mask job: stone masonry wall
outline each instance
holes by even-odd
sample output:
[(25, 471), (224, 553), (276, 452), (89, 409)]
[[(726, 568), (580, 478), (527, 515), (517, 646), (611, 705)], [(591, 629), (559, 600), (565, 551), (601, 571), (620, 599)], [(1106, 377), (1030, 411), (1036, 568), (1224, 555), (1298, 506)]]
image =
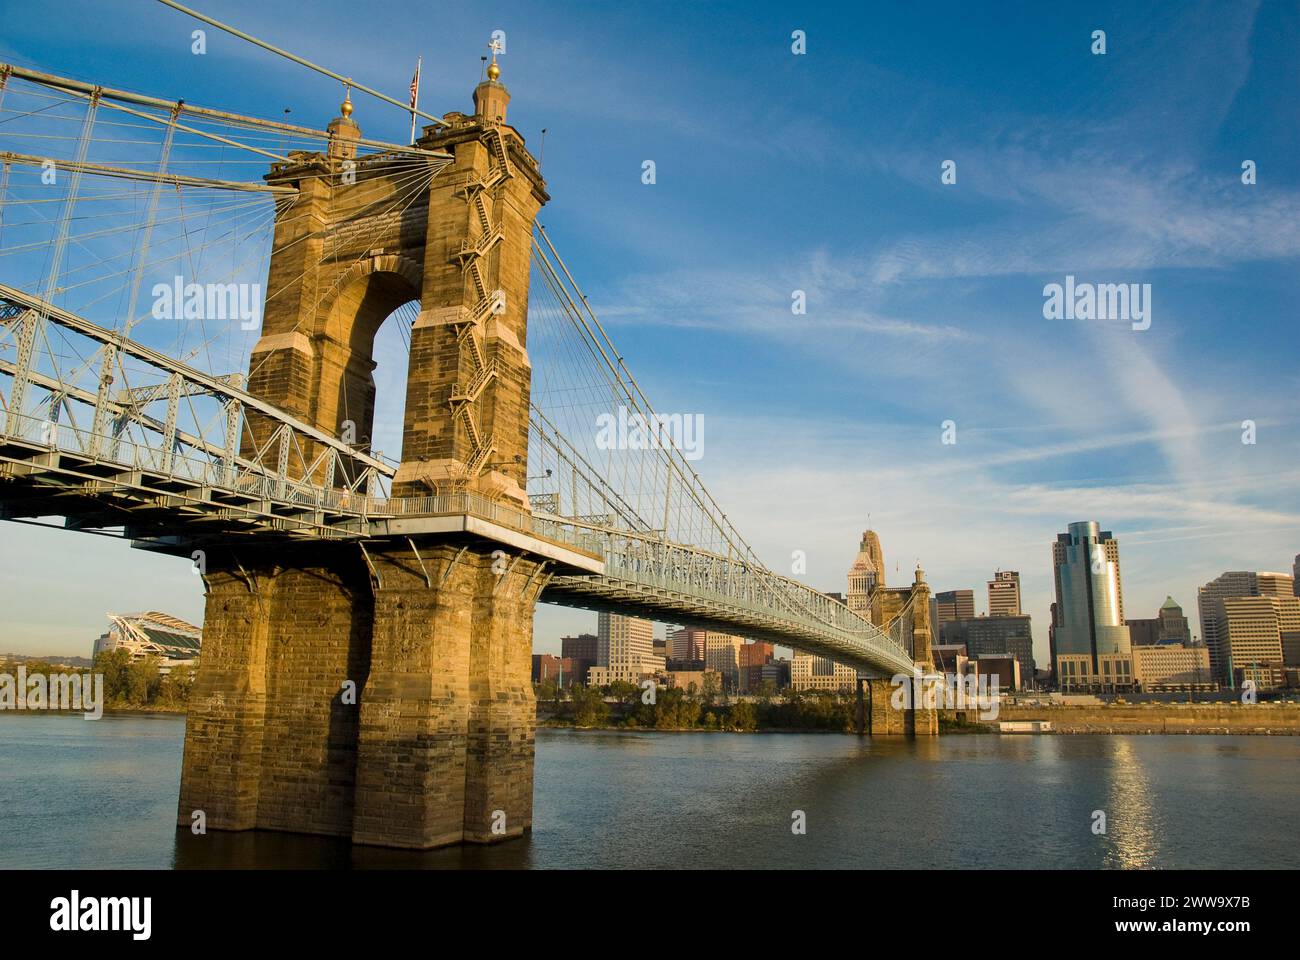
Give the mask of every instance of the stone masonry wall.
[[(178, 825), (189, 826), (195, 809), (204, 811), (210, 829), (266, 829), (343, 836), (362, 843), (421, 848), (464, 841), (489, 842), (519, 835), (531, 826), (534, 700), (529, 680), (533, 612), (538, 588), (536, 562), (446, 544), (421, 549), (419, 560), (409, 549), (371, 552), (382, 585), (375, 583), (354, 543), (277, 551), (274, 564), (249, 557), (211, 559), (205, 643), (188, 721)], [(347, 679), (356, 683), (357, 703), (345, 702), (342, 692)]]

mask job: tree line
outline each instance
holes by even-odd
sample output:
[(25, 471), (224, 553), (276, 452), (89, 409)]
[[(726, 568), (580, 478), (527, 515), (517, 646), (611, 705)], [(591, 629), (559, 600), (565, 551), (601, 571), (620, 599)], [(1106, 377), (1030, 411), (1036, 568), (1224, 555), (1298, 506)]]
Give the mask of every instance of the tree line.
[(186, 709), (194, 676), (194, 667), (189, 664), (175, 664), (165, 675), (160, 672), (160, 659), (149, 657), (133, 662), (129, 653), (123, 648), (100, 652), (94, 659), (93, 672), (104, 674), (105, 708), (148, 707), (167, 709)]
[(774, 699), (770, 690), (761, 691), (757, 699), (718, 704), (712, 692), (698, 693), (692, 688), (661, 688), (656, 690), (653, 703), (646, 703), (642, 687), (620, 680), (603, 687), (574, 686), (562, 691), (550, 680), (537, 685), (538, 700), (553, 704), (553, 721), (579, 727), (613, 727), (670, 730), (712, 730), (749, 731), (765, 729), (786, 729), (851, 732), (855, 729), (856, 703), (854, 696), (820, 691), (787, 691), (781, 700)]
[(45, 677), (60, 673), (103, 674), (104, 708), (151, 708), (184, 710), (188, 702), (194, 671), (190, 664), (176, 665), (165, 675), (160, 672), (160, 659), (149, 657), (133, 663), (127, 651), (121, 648), (98, 653), (90, 667), (65, 665), (50, 660), (0, 661), (0, 672), (16, 677), (20, 666), (25, 668), (26, 676), (41, 675)]

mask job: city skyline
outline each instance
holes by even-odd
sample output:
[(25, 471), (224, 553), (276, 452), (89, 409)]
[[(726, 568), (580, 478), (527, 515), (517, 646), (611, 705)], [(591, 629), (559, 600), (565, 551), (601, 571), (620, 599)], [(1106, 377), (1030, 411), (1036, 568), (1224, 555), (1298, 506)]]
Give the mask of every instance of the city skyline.
[[(1026, 610), (1021, 612), (1030, 618), (1032, 637), (1032, 654), (1039, 670), (1052, 671), (1053, 659), (1048, 640), (1049, 628), (1053, 618), (1049, 613), (1037, 626), (1036, 630), (1031, 626), (1036, 622)], [(577, 635), (600, 636), (607, 630), (603, 614), (559, 607), (549, 607), (570, 616), (564, 618), (578, 624), (571, 632)], [(927, 578), (930, 578), (932, 597), (937, 597), (941, 594), (972, 594), (959, 602), (975, 602), (974, 614), (976, 618), (992, 617), (987, 593), (982, 594), (975, 588), (955, 587), (939, 590), (927, 570)], [(1206, 583), (1239, 575), (1248, 580), (1264, 575), (1270, 578), (1292, 578), (1292, 584), (1300, 583), (1294, 579), (1294, 575), (1283, 571), (1269, 571), (1263, 566), (1256, 565), (1239, 571), (1223, 570), (1211, 578), (1207, 578), (1191, 593), (1198, 597)], [(539, 627), (534, 630), (532, 653), (559, 658), (564, 656), (562, 640), (571, 640), (572, 636), (562, 636), (544, 632)], [(848, 584), (852, 589), (853, 577), (857, 573), (866, 543), (869, 538), (876, 554), (885, 553), (885, 564), (888, 568), (888, 555), (876, 531), (869, 529), (863, 534), (855, 556), (856, 562), (849, 565), (845, 572), (843, 585)], [(656, 641), (662, 641), (671, 647), (673, 634), (681, 625), (661, 620), (644, 620), (650, 627), (646, 642), (652, 637)], [(24, 649), (16, 647), (0, 651), (4, 653), (31, 654), (38, 656), (62, 656), (83, 657), (83, 643), (66, 650)], [(1201, 634), (1202, 630), (1192, 630), (1192, 620), (1187, 620), (1187, 632), (1192, 634), (1193, 644), (1206, 645), (1206, 637)], [(797, 650), (776, 644), (776, 656), (789, 661)], [(1107, 535), (1114, 535), (1114, 531), (1101, 531), (1101, 524), (1094, 522), (1072, 522), (1069, 527), (1083, 526), (1096, 528), (1094, 532), (1103, 532)], [(1147, 620), (1151, 618), (1143, 617), (1144, 609), (1123, 614), (1123, 624), (1133, 619)], [(1123, 606), (1122, 595), (1126, 576), (1115, 570), (1121, 597), (1117, 597), (1119, 606)], [(1165, 602), (1151, 611), (1152, 617), (1157, 617), (1175, 594), (1166, 594)], [(993, 578), (997, 579), (1004, 573), (1019, 579), (1019, 571), (1012, 571), (995, 568)], [(608, 667), (609, 656), (598, 653), (594, 661)], [(1300, 553), (1296, 553), (1292, 559), (1292, 572), (1300, 568)], [(636, 623), (641, 621), (636, 618), (615, 617), (619, 622)], [(538, 606), (537, 621), (541, 624), (546, 606)], [(1110, 543), (1110, 549), (1122, 541), (1122, 537), (1116, 536)], [(826, 591), (840, 596), (842, 602), (847, 600), (843, 591)], [(98, 646), (99, 634), (91, 642), (93, 650)], [(591, 622), (590, 630), (582, 625), (585, 618)], [(1295, 596), (1300, 596), (1300, 585), (1294, 585)], [(641, 652), (649, 657), (650, 649), (648, 644)], [(1058, 535), (1058, 540), (1049, 545), (1053, 550), (1062, 535)], [(936, 626), (936, 643), (940, 643)], [(748, 643), (750, 637), (739, 637)], [(931, 600), (932, 610), (936, 600)], [(1136, 645), (1136, 641), (1130, 641), (1131, 645)], [(991, 584), (993, 579), (984, 582)], [(705, 635), (706, 631), (697, 631)]]

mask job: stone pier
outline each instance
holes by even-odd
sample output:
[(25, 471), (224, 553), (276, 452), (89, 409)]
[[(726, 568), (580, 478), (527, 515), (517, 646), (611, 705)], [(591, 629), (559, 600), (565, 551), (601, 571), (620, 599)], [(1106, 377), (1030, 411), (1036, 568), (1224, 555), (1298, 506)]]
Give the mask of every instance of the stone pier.
[[(274, 558), (213, 558), (219, 569), (210, 570), (203, 656), (189, 711), (177, 824), (191, 826), (195, 811), (202, 811), (208, 828), (234, 830), (257, 828), (349, 837), (360, 843), (423, 848), (464, 841), (489, 842), (519, 835), (530, 828), (535, 705), (529, 676), (537, 561), (521, 560), (500, 574), (501, 560), (491, 552), (438, 546), (420, 554), (393, 549), (372, 555), (373, 574), (356, 546), (344, 544), (276, 552)], [(429, 586), (419, 563), (439, 577)]]

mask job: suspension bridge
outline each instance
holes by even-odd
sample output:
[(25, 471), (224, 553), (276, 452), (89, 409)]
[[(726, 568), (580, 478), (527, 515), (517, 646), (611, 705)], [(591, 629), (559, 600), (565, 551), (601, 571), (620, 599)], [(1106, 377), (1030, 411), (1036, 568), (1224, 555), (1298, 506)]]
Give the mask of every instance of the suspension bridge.
[[(873, 619), (763, 563), (728, 519), (646, 397), (536, 216), (549, 197), (540, 166), (506, 118), (510, 98), (495, 60), (474, 92), (474, 111), (434, 117), (408, 146), (363, 137), (349, 94), (335, 120), (321, 130), (103, 86), (12, 64), (0, 65), (0, 518), (124, 538), (132, 547), (188, 558), (206, 584), (205, 643), (188, 722), (178, 824), (189, 825), (198, 810), (212, 829), (266, 828), (350, 836), (357, 842), (418, 847), (519, 835), (531, 825), (534, 705), (527, 675), (536, 602), (612, 611), (772, 641), (858, 668), (861, 677), (915, 676), (928, 658), (928, 589), (922, 580), (890, 595)], [(609, 443), (594, 425), (615, 412), (648, 426), (640, 443)], [(376, 360), (381, 328), (399, 331), (406, 381)]]

